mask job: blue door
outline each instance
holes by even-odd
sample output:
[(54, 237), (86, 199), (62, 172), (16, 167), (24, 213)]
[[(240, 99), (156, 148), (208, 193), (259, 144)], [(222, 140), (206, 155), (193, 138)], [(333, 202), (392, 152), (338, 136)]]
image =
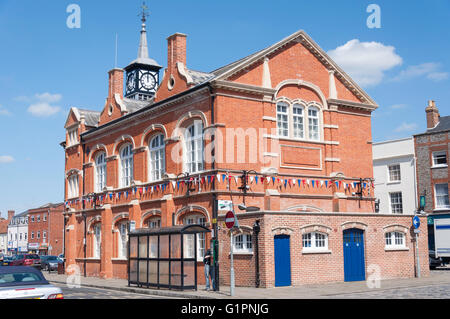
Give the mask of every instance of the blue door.
[(357, 229), (350, 229), (344, 231), (343, 240), (344, 248), (343, 246), (344, 256), (344, 279), (346, 282), (355, 281), (365, 281), (365, 267), (364, 244), (364, 231)]
[(274, 241), (275, 259), (275, 287), (290, 286), (291, 284), (291, 274), (290, 251), (290, 236), (286, 235), (279, 235), (275, 237)]

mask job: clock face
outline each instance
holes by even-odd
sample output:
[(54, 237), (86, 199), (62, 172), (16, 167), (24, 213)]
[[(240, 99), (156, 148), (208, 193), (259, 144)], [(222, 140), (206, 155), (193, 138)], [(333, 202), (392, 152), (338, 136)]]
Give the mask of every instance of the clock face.
[(156, 82), (155, 78), (151, 73), (147, 72), (148, 73), (144, 73), (141, 78), (140, 81), (141, 84), (143, 89), (148, 90), (154, 89)]
[(127, 90), (128, 92), (132, 91), (135, 85), (135, 74), (134, 72), (130, 74), (129, 73), (127, 80)]

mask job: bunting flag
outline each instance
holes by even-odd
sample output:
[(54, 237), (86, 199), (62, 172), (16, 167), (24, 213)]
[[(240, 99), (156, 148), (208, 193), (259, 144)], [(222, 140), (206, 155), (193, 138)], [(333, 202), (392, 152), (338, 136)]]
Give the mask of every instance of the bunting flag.
[(313, 189), (314, 188), (315, 182), (313, 179), (311, 182), (312, 184)]
[(258, 181), (258, 176), (255, 176), (255, 182), (257, 185)]
[(275, 185), (276, 178), (274, 177), (272, 177), (273, 186), (274, 185)]
[(287, 179), (285, 179), (284, 182), (284, 186), (286, 189), (287, 185)]
[(253, 176), (250, 176), (250, 184), (253, 184), (254, 178)]

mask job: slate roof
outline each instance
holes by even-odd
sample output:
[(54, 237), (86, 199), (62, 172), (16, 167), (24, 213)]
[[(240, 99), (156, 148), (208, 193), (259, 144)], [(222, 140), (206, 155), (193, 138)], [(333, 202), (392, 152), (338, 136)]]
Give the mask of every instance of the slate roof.
[(146, 101), (134, 100), (136, 99), (123, 98), (123, 101), (129, 113), (133, 113), (143, 108), (152, 104), (154, 99), (153, 99)]
[(80, 115), (84, 115), (86, 124), (86, 126), (95, 127), (97, 127), (100, 117), (100, 112), (89, 110), (78, 109)]
[(450, 116), (439, 117), (439, 122), (437, 126), (436, 127), (431, 129), (427, 129), (427, 132), (425, 133), (436, 133), (450, 131)]

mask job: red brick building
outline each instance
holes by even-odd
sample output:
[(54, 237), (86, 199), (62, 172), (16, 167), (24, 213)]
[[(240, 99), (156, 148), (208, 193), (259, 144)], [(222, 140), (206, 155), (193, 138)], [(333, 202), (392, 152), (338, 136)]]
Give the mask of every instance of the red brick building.
[[(411, 277), (415, 275), (415, 259), (411, 217), (374, 212), (371, 115), (378, 105), (304, 32), (299, 31), (265, 49), (209, 73), (189, 70), (187, 59), (187, 35), (176, 33), (168, 38), (168, 62), (160, 81), (158, 63), (148, 57), (145, 28), (143, 24), (138, 58), (124, 69), (110, 70), (108, 96), (101, 112), (72, 108), (65, 124), (68, 139), (64, 142), (66, 167), (66, 265), (76, 264), (90, 276), (127, 278), (127, 232), (130, 221), (138, 228), (200, 223), (218, 231), (197, 238), (198, 255), (202, 255), (212, 236), (217, 236), (219, 243), (220, 282), (229, 284), (230, 236), (224, 224), (225, 206), (220, 205), (228, 200), (259, 208), (258, 212), (237, 211), (240, 227), (234, 234), (236, 285), (268, 287), (337, 281), (365, 280), (374, 272), (381, 278)], [(428, 250), (425, 235), (420, 242), (422, 276), (428, 274)], [(259, 221), (260, 229), (257, 240), (252, 227)], [(201, 258), (199, 258), (198, 278), (203, 279)], [(242, 178), (243, 170), (249, 171), (246, 179)], [(242, 184), (245, 180), (247, 185), (245, 194)]]
[(63, 253), (64, 239), (64, 203), (54, 204), (50, 203), (43, 206), (28, 211), (28, 251), (42, 255), (58, 255)]

